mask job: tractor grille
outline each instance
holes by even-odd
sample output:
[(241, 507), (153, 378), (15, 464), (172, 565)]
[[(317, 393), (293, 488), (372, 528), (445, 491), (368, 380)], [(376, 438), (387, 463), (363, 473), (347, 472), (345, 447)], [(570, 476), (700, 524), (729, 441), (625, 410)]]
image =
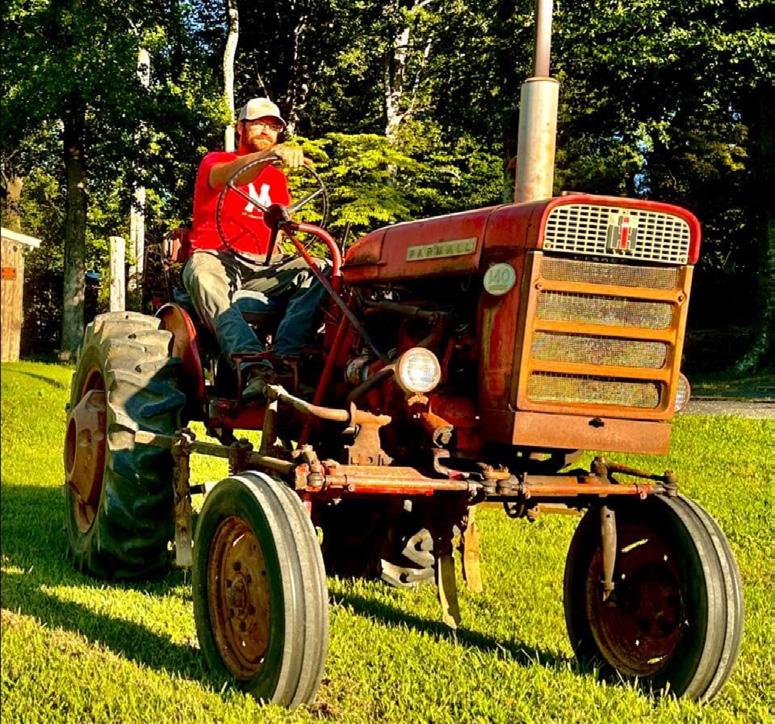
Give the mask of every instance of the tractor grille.
[(547, 291), (539, 296), (537, 314), (541, 319), (557, 320), (614, 326), (642, 327), (654, 329), (664, 329), (670, 326), (672, 318), (672, 310), (669, 303), (649, 302), (621, 298), (561, 292)]
[(686, 269), (576, 260), (534, 252), (531, 266), (530, 295), (535, 313), (527, 316), (517, 403), (518, 408), (552, 411), (561, 408), (584, 406), (587, 413), (605, 405), (600, 414), (623, 417), (641, 416), (645, 419), (662, 419), (668, 416), (669, 393), (676, 357), (675, 350), (685, 315), (684, 307), (688, 294)]
[(665, 342), (642, 341), (587, 335), (579, 335), (539, 332), (533, 336), (532, 354), (535, 359), (585, 364), (592, 361), (600, 365), (657, 369), (662, 368), (667, 360), (668, 346)]
[(667, 290), (676, 288), (679, 280), (679, 270), (675, 267), (634, 266), (606, 263), (601, 263), (544, 257), (541, 271), (544, 279), (578, 282), (592, 284), (625, 286)]
[[(549, 213), (544, 230), (544, 251), (641, 260), (680, 265), (688, 263), (690, 240), (690, 227), (686, 221), (669, 213), (619, 207), (584, 204), (567, 204), (554, 207)], [(624, 218), (629, 230), (626, 238), (621, 236), (619, 231)]]
[(658, 407), (660, 400), (660, 385), (650, 382), (636, 382), (611, 378), (539, 373), (532, 373), (528, 385), (528, 396), (534, 401), (559, 401), (565, 403), (590, 403), (652, 409)]

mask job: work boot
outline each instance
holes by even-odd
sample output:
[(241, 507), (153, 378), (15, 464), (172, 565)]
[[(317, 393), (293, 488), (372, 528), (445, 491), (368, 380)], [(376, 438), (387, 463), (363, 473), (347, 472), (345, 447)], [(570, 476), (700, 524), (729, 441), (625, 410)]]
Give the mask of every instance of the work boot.
[(244, 388), (242, 396), (243, 402), (252, 402), (261, 398), (265, 398), (268, 385), (276, 384), (277, 376), (270, 362), (265, 362), (251, 366), (247, 371), (247, 382)]

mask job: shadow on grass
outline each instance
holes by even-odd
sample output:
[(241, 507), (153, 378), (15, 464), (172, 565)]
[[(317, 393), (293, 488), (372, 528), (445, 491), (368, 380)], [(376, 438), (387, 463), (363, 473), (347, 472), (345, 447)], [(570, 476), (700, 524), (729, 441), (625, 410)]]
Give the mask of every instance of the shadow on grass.
[(64, 600), (43, 590), (48, 586), (68, 586), (101, 590), (138, 590), (153, 595), (175, 595), (174, 589), (183, 582), (181, 571), (172, 572), (162, 579), (147, 582), (111, 583), (90, 578), (72, 569), (65, 557), (66, 546), (63, 522), (63, 498), (61, 489), (12, 484), (2, 481), (2, 558), (4, 568), (15, 567), (18, 571), (4, 571), (2, 578), (2, 606), (9, 610), (37, 618), (45, 625), (75, 632), (131, 661), (198, 681), (218, 691), (225, 682), (207, 672), (200, 652), (194, 647), (176, 643), (136, 623), (95, 611), (81, 604)]
[(193, 647), (177, 644), (135, 623), (104, 614), (99, 614), (77, 603), (66, 601), (41, 590), (41, 576), (29, 577), (22, 573), (6, 573), (3, 577), (2, 603), (4, 608), (36, 618), (47, 626), (73, 631), (129, 660), (157, 670), (163, 670), (208, 684), (217, 689), (219, 683), (204, 670), (201, 656)]
[(3, 374), (14, 374), (26, 376), (43, 382), (55, 388), (65, 390), (69, 388), (69, 384), (64, 383), (60, 381), (52, 379), (43, 375), (30, 372), (24, 370), (8, 368), (9, 369), (3, 368)]
[(553, 670), (570, 670), (580, 674), (591, 673), (582, 667), (577, 660), (517, 641), (502, 641), (473, 630), (462, 628), (453, 630), (441, 622), (430, 620), (411, 614), (379, 601), (353, 594), (337, 594), (332, 597), (332, 602), (349, 607), (354, 613), (391, 625), (405, 626), (422, 633), (430, 634), (439, 639), (445, 639), (489, 653), (497, 654), (501, 652), (522, 666), (540, 665)]
[[(47, 586), (68, 586), (106, 590), (135, 590), (158, 596), (181, 595), (177, 592), (184, 581), (182, 571), (173, 571), (161, 579), (128, 583), (114, 583), (96, 580), (75, 571), (65, 557), (66, 545), (63, 524), (63, 497), (61, 489), (15, 484), (2, 481), (3, 565), (24, 572), (5, 572), (2, 581), (2, 605), (7, 609), (35, 617), (46, 625), (76, 632), (134, 662), (196, 680), (217, 690), (225, 683), (206, 670), (201, 654), (195, 647), (178, 644), (136, 623), (94, 611), (80, 604), (63, 600), (42, 590)], [(351, 594), (336, 594), (332, 601), (348, 607), (357, 614), (391, 626), (401, 625), (489, 653), (500, 653), (523, 666), (541, 666), (557, 671), (570, 670), (581, 675), (591, 673), (574, 659), (514, 640), (501, 641), (476, 631), (462, 628), (454, 632), (440, 622), (423, 618), (367, 597)]]

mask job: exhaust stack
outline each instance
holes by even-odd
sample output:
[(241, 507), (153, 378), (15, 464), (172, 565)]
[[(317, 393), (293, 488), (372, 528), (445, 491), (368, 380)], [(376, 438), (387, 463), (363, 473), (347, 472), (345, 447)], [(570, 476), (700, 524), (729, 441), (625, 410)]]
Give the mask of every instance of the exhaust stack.
[(559, 82), (549, 76), (553, 0), (536, 0), (536, 26), (533, 75), (524, 82), (521, 87), (517, 163), (514, 194), (515, 203), (551, 198), (553, 188)]

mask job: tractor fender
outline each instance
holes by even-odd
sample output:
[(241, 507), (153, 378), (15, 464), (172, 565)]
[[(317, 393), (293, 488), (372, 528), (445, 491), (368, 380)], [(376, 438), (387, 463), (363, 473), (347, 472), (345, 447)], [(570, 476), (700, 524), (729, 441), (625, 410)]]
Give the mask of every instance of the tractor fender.
[(187, 395), (187, 406), (189, 410), (201, 409), (206, 397), (204, 372), (199, 349), (199, 333), (190, 315), (180, 304), (170, 302), (157, 309), (156, 315), (161, 321), (161, 328), (167, 330), (172, 333), (171, 356), (182, 360), (181, 388)]

